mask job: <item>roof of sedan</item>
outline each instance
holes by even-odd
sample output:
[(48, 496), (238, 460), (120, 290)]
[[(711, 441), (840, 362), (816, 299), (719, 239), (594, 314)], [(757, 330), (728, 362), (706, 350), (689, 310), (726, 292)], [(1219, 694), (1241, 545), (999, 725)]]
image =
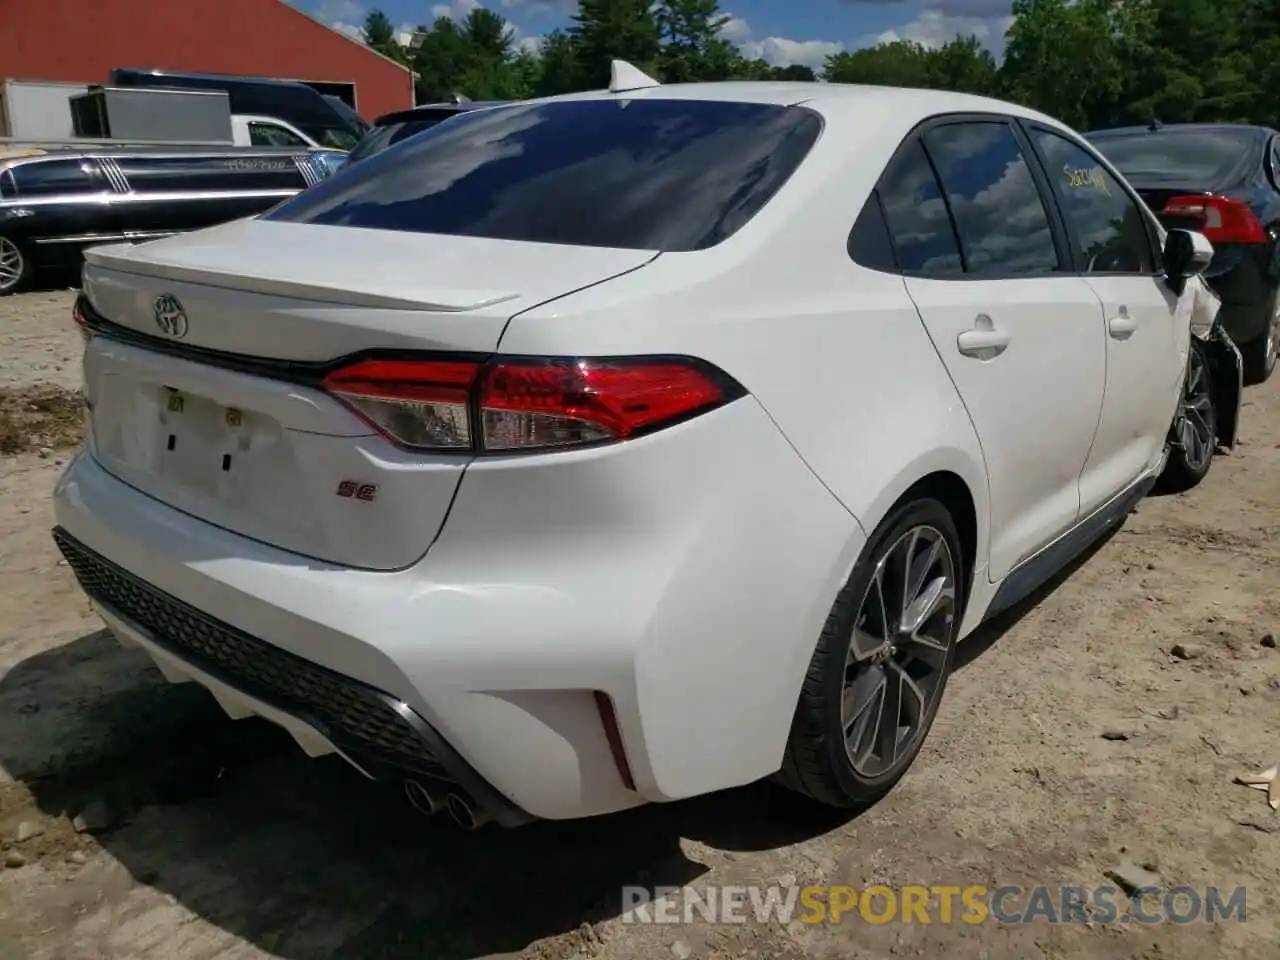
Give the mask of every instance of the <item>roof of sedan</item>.
[(980, 96), (939, 90), (838, 83), (782, 81), (725, 81), (708, 83), (670, 84), (613, 92), (602, 90), (568, 94), (546, 99), (559, 101), (582, 99), (688, 99), (792, 105), (806, 104), (820, 110), (854, 108), (861, 105), (918, 115), (922, 118), (939, 114), (965, 112), (994, 112), (1056, 123), (1051, 117), (1019, 105)]

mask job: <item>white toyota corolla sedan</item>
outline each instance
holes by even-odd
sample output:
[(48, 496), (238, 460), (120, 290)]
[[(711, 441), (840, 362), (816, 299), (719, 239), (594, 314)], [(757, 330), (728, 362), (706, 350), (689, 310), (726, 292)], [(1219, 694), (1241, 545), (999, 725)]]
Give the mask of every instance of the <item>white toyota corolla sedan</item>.
[(57, 545), (120, 641), (145, 648), (168, 678), (202, 683), (234, 718), (255, 715), (285, 727), (309, 755), (338, 754), (371, 778), (403, 781), (416, 804), (472, 826), (588, 816), (706, 793), (772, 776), (825, 804), (859, 808), (887, 793), (922, 748), (962, 637), (1036, 588), (1125, 516), (1163, 473), (1186, 487), (1206, 472), (1215, 439), (1204, 352), (1189, 347), (1190, 300), (1211, 248), (1201, 235), (1164, 231), (1109, 164), (1076, 134), (1048, 117), (998, 101), (940, 92), (792, 82), (662, 86), (620, 62), (611, 89), (468, 113), (412, 138), (257, 217), (157, 242), (91, 250), (76, 315), (84, 329), (87, 442), (56, 486)]

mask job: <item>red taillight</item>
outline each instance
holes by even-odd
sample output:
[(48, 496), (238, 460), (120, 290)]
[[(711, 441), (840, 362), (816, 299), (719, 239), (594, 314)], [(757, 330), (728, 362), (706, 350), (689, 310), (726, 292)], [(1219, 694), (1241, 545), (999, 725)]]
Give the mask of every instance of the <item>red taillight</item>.
[(484, 370), (479, 399), (486, 450), (571, 446), (601, 441), (624, 439), (652, 427), (674, 421), (723, 402), (724, 388), (704, 372), (685, 362), (583, 361), (510, 362), (497, 360)]
[(364, 360), (326, 376), (323, 386), (395, 443), (411, 449), (509, 452), (572, 447), (624, 439), (682, 420), (732, 400), (741, 389), (719, 373), (693, 360), (638, 358), (614, 360), (496, 358), (486, 363), (442, 360)]
[(458, 450), (471, 448), (470, 396), (480, 365), (475, 361), (365, 360), (335, 371), (325, 378), (324, 386), (383, 434), (402, 446), (420, 449)]
[(1267, 236), (1264, 228), (1247, 203), (1239, 199), (1217, 195), (1189, 195), (1170, 198), (1162, 208), (1162, 215), (1192, 218), (1199, 222), (1197, 229), (1215, 244), (1253, 244), (1266, 242)]

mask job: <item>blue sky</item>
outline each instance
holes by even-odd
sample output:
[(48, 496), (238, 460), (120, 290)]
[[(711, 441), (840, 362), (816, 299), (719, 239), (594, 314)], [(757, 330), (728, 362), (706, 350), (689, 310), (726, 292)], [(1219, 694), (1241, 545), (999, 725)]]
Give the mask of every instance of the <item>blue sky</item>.
[[(724, 34), (740, 46), (748, 57), (761, 57), (776, 65), (799, 63), (817, 67), (832, 53), (867, 46), (880, 40), (911, 39), (933, 47), (960, 33), (976, 35), (997, 54), (1003, 46), (1003, 35), (1010, 21), (1011, 0), (722, 0), (721, 9), (731, 17)], [(518, 41), (533, 47), (545, 33), (567, 24), (577, 0), (349, 0), (290, 0), (299, 7), (343, 31), (355, 35), (369, 8), (380, 8), (397, 24), (409, 28), (446, 14), (460, 20), (474, 6), (487, 6), (504, 16), (515, 26)]]

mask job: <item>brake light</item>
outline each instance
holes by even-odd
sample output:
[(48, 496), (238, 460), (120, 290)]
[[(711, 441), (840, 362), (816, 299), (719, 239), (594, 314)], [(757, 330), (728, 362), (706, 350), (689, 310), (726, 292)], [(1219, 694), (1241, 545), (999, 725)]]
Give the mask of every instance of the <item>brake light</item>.
[(1198, 228), (1213, 244), (1252, 244), (1265, 243), (1267, 239), (1266, 230), (1246, 202), (1235, 198), (1218, 195), (1189, 195), (1170, 198), (1163, 207), (1162, 215), (1192, 218), (1199, 222)]
[(401, 446), (422, 449), (457, 450), (471, 448), (470, 393), (480, 367), (478, 362), (449, 361), (368, 360), (338, 370), (326, 377), (323, 386), (373, 427)]
[(689, 358), (639, 358), (605, 360), (496, 358), (487, 362), (443, 360), (365, 360), (337, 370), (325, 378), (324, 387), (393, 443), (415, 450), (511, 452), (568, 448), (627, 439), (705, 412), (740, 396), (743, 389), (716, 369)]

